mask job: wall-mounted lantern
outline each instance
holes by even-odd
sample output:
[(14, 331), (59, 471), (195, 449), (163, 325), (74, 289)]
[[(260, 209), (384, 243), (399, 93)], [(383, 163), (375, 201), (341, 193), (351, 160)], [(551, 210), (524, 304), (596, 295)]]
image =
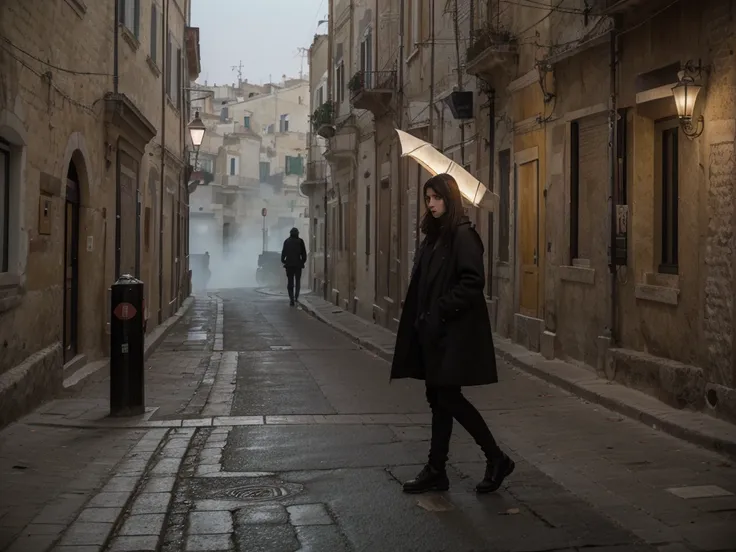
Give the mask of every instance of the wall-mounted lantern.
[(678, 73), (679, 81), (672, 89), (681, 128), (683, 132), (688, 138), (693, 139), (699, 137), (702, 133), (704, 129), (704, 119), (702, 115), (698, 117), (694, 124), (693, 120), (695, 104), (702, 86), (696, 83), (692, 73), (701, 74), (702, 68), (700, 65), (693, 68), (689, 61), (684, 70)]
[(189, 123), (188, 127), (193, 146), (198, 149), (201, 145), (205, 134), (206, 128), (199, 115), (199, 112), (195, 112), (195, 118)]

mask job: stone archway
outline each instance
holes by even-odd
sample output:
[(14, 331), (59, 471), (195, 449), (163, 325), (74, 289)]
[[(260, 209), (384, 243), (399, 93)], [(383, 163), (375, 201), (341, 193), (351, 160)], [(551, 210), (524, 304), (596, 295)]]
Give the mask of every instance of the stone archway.
[[(64, 193), (60, 206), (62, 215), (63, 229), (61, 249), (64, 255), (60, 279), (63, 283), (63, 344), (65, 363), (70, 360), (71, 352), (76, 348), (76, 355), (86, 355), (88, 361), (97, 358), (105, 352), (105, 326), (108, 308), (100, 308), (100, 304), (107, 304), (106, 286), (109, 282), (107, 255), (108, 249), (105, 244), (107, 224), (105, 217), (105, 198), (90, 183), (96, 180), (93, 159), (89, 154), (83, 133), (75, 132), (69, 136), (61, 166), (58, 171)], [(75, 337), (74, 343), (69, 340), (71, 336)]]

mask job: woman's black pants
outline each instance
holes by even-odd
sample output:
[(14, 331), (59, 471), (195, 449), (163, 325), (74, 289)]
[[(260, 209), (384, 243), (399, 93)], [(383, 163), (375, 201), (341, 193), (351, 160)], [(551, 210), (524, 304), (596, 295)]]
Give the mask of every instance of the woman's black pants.
[(485, 421), (477, 410), (463, 395), (460, 387), (434, 386), (427, 385), (426, 396), (432, 411), (432, 425), (431, 442), (429, 456), (429, 464), (436, 469), (443, 471), (448, 458), (450, 441), (453, 425), (453, 419), (457, 420), (467, 432), (471, 435), (482, 450), (489, 461), (499, 458), (502, 453)]

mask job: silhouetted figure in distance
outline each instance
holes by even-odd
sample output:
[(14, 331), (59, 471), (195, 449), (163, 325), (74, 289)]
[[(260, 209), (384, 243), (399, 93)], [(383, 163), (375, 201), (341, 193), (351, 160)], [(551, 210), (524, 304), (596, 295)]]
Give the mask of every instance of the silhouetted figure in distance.
[(307, 254), (304, 241), (299, 236), (299, 230), (296, 228), (291, 228), (290, 235), (284, 242), (281, 257), (281, 261), (286, 270), (287, 278), (287, 289), (290, 299), (290, 305), (294, 306), (296, 301), (299, 299), (301, 275), (307, 259)]

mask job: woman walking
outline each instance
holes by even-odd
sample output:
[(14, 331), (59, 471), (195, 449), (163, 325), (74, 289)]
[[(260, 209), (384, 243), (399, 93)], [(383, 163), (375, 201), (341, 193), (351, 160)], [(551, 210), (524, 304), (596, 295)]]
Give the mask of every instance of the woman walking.
[(415, 263), (399, 326), (391, 374), (391, 378), (412, 378), (426, 380), (426, 396), (432, 412), (431, 440), (428, 463), (415, 478), (405, 483), (402, 489), (408, 493), (420, 493), (432, 490), (448, 490), (449, 482), (445, 469), (454, 418), (464, 427), (484, 452), (487, 462), (484, 478), (476, 487), (476, 492), (485, 493), (496, 491), (505, 478), (513, 472), (515, 464), (498, 446), (491, 432), (478, 411), (462, 394), (461, 387), (497, 383), (497, 375), (491, 329), (484, 294), (483, 245), (479, 236), (464, 213), (461, 196), (456, 181), (449, 174), (440, 174), (425, 182), (424, 194), (427, 210), (421, 225), (425, 237), (415, 258)]

